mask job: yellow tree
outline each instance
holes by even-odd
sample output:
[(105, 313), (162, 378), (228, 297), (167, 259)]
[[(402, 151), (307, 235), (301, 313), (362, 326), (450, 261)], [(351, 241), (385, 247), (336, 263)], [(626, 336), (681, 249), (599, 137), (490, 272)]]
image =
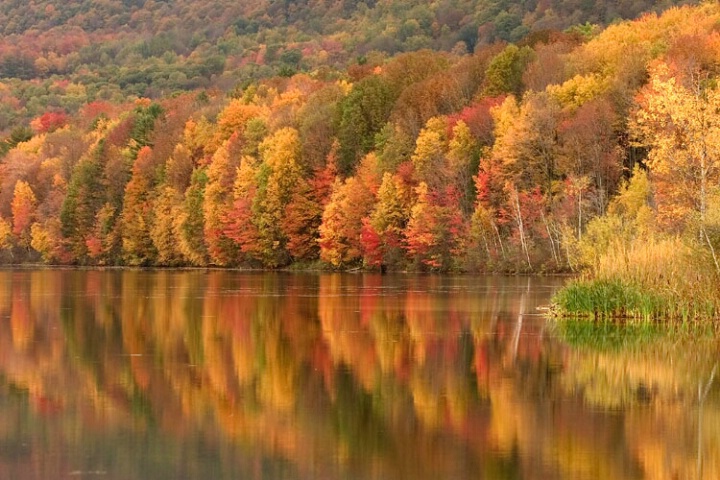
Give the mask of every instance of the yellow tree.
[(432, 117), (426, 124), (425, 128), (422, 129), (416, 140), (416, 147), (411, 159), (415, 168), (416, 174), (420, 181), (424, 181), (432, 186), (445, 183), (446, 178), (445, 157), (447, 150), (447, 119), (444, 117)]
[(204, 234), (211, 260), (214, 264), (224, 266), (232, 262), (235, 252), (235, 247), (233, 243), (224, 233), (226, 215), (232, 204), (232, 192), (236, 171), (239, 164), (239, 157), (236, 153), (237, 147), (237, 138), (234, 134), (230, 140), (223, 143), (214, 153), (207, 172), (208, 180), (203, 201), (204, 225)]
[(266, 113), (263, 108), (256, 105), (247, 104), (243, 100), (237, 99), (229, 103), (218, 116), (217, 126), (218, 126), (214, 141), (219, 146), (235, 132), (243, 133), (247, 124), (252, 118), (261, 117)]
[(720, 184), (720, 89), (714, 87), (696, 70), (688, 75), (685, 79), (673, 74), (667, 65), (660, 63), (652, 69), (650, 82), (639, 98), (639, 106), (632, 125), (633, 132), (642, 145), (650, 148), (647, 163), (656, 187), (655, 194), (659, 220), (664, 226), (677, 230), (688, 228), (695, 229), (699, 239), (708, 246), (715, 262), (716, 269), (720, 274), (720, 264), (706, 229), (706, 219), (709, 199)]
[(192, 265), (199, 266), (207, 265), (208, 261), (207, 250), (203, 234), (204, 228), (204, 218), (202, 210), (203, 200), (207, 183), (207, 168), (195, 168), (192, 174), (189, 186), (185, 192), (183, 203), (175, 220), (173, 227), (179, 234), (179, 247), (182, 254)]
[[(368, 257), (373, 257), (383, 263), (398, 262), (402, 256), (403, 231), (409, 219), (413, 201), (413, 194), (412, 187), (404, 182), (400, 176), (385, 172), (377, 194), (377, 202), (366, 224), (365, 229), (371, 228), (377, 235), (378, 245), (373, 249), (375, 235), (365, 235), (365, 242), (361, 233), (361, 240), (366, 258), (366, 263), (374, 263), (367, 261)], [(372, 250), (378, 250), (369, 256)]]
[(259, 257), (266, 266), (276, 267), (289, 262), (289, 254), (286, 249), (287, 238), (282, 229), (282, 221), (285, 214), (285, 210), (292, 197), (294, 187), (303, 181), (303, 174), (300, 163), (301, 146), (298, 132), (294, 129), (287, 127), (279, 130), (264, 140), (259, 147), (262, 160), (257, 178), (258, 188), (253, 207), (253, 222), (258, 228), (258, 245)]
[(242, 156), (239, 168), (237, 167), (232, 195), (232, 207), (227, 211), (224, 219), (225, 229), (224, 234), (239, 246), (240, 250), (245, 256), (244, 260), (257, 257), (259, 252), (258, 247), (258, 229), (252, 221), (252, 206), (255, 200), (257, 190), (256, 179), (258, 172), (258, 161), (253, 156)]
[(14, 195), (11, 205), (13, 220), (13, 227), (12, 232), (18, 238), (19, 244), (26, 247), (30, 245), (30, 226), (34, 218), (37, 202), (35, 195), (27, 182), (19, 180), (15, 183)]
[(11, 240), (11, 234), (12, 230), (9, 222), (0, 217), (0, 250), (10, 249), (12, 245)]
[(145, 147), (141, 148), (133, 165), (131, 180), (126, 184), (123, 208), (121, 215), (122, 223), (122, 244), (124, 260), (131, 265), (144, 265), (154, 261), (156, 254), (150, 235), (152, 211), (149, 197), (152, 186), (154, 170), (154, 165), (151, 147)]
[(492, 110), (495, 127), (496, 141), (492, 150), (492, 159), (502, 165), (503, 172), (517, 184), (518, 188), (525, 189), (541, 186), (543, 193), (552, 191), (552, 182), (560, 177), (556, 163), (559, 156), (559, 146), (557, 140), (557, 129), (561, 111), (557, 103), (545, 93), (534, 93), (526, 96), (520, 106), (513, 97), (509, 97), (499, 106)]
[(452, 137), (448, 143), (448, 149), (447, 162), (451, 177), (451, 181), (457, 186), (461, 194), (461, 205), (464, 211), (469, 213), (472, 209), (474, 198), (474, 194), (473, 175), (477, 173), (480, 149), (478, 144), (466, 122), (460, 119), (452, 128)]
[(175, 226), (175, 219), (181, 215), (183, 196), (170, 186), (166, 185), (162, 185), (157, 192), (157, 196), (154, 200), (153, 204), (154, 220), (149, 233), (150, 237), (157, 252), (157, 264), (165, 266), (173, 266), (182, 264), (185, 260), (179, 247), (179, 243), (178, 239), (180, 235)]

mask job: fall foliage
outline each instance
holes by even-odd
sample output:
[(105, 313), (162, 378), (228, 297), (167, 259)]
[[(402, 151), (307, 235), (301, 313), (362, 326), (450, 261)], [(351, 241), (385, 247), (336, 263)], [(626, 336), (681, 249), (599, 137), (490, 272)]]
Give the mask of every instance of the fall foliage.
[[(76, 107), (50, 106), (7, 134), (0, 163), (0, 216), (10, 228), (3, 230), (3, 261), (37, 260), (84, 265), (233, 266), (280, 268), (295, 263), (343, 268), (460, 271), (568, 271), (592, 264), (583, 240), (588, 232), (593, 236), (623, 185), (639, 170), (647, 174), (654, 233), (692, 237), (719, 264), (720, 221), (714, 213), (720, 197), (715, 137), (720, 45), (713, 21), (720, 18), (717, 5), (677, 8), (608, 27), (531, 34), (514, 45), (476, 45), (473, 51), (452, 47), (453, 53), (420, 48), (390, 56), (368, 52), (356, 67), (314, 74), (291, 70), (304, 68), (305, 50), (263, 49), (262, 58), (275, 58), (287, 67), (281, 75), (252, 78), (225, 94), (220, 88), (102, 101), (88, 97), (85, 86), (69, 82), (56, 85), (66, 95), (76, 95)], [(519, 37), (524, 20), (508, 33), (480, 29), (484, 38)], [(171, 36), (164, 36), (139, 47), (149, 59)], [(699, 48), (687, 49), (690, 40)]]

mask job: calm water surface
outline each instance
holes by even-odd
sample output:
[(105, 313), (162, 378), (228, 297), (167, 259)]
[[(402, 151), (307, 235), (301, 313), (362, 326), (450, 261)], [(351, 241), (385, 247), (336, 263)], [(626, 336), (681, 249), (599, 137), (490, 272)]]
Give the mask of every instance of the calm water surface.
[(720, 387), (714, 378), (719, 348), (716, 339), (655, 338), (643, 331), (628, 334), (604, 327), (560, 329), (537, 314), (563, 280), (538, 278), (272, 274), (227, 272), (23, 270), (0, 272), (0, 479), (478, 479), (605, 479), (720, 478)]

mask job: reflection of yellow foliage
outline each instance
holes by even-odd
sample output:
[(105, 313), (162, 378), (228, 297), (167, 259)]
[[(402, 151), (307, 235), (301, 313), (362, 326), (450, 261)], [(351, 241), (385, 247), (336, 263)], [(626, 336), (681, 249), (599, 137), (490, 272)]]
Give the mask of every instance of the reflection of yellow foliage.
[(426, 427), (434, 428), (441, 424), (442, 420), (442, 404), (436, 392), (432, 390), (432, 385), (427, 384), (415, 376), (409, 384), (413, 394), (413, 401), (416, 413)]
[(0, 315), (5, 316), (9, 313), (9, 309), (11, 308), (11, 302), (13, 286), (12, 277), (12, 272), (8, 271), (0, 271)]
[[(627, 351), (595, 352), (575, 351), (568, 360), (569, 367), (563, 376), (563, 385), (569, 391), (582, 391), (586, 402), (604, 408), (612, 408), (625, 407), (638, 402), (638, 388), (642, 395), (650, 395), (657, 402), (675, 402), (680, 394), (696, 396), (698, 382), (708, 377), (715, 359), (711, 358), (700, 360), (689, 355), (677, 356), (678, 345), (672, 340), (664, 340), (650, 346)], [(695, 347), (687, 345), (688, 352), (692, 352)]]
[(458, 384), (453, 376), (442, 379), (435, 379), (418, 372), (411, 378), (410, 385), (415, 411), (425, 427), (433, 429), (442, 429), (447, 428), (446, 420), (449, 420), (451, 425), (462, 428), (467, 416), (468, 402), (468, 391)]
[(213, 328), (213, 322), (203, 322), (203, 346), (205, 365), (205, 370), (208, 376), (209, 384), (215, 394), (224, 399), (230, 399), (234, 392), (231, 388), (231, 378), (233, 377), (230, 372), (226, 344)]
[[(162, 431), (178, 436), (199, 434), (235, 445), (251, 445), (263, 455), (283, 458), (313, 479), (341, 477), (361, 462), (379, 478), (400, 472), (407, 477), (452, 478), (458, 468), (510, 454), (539, 466), (536, 478), (624, 478), (630, 471), (651, 478), (694, 478), (697, 461), (697, 379), (705, 380), (715, 358), (697, 359), (696, 351), (683, 345), (632, 354), (575, 352), (536, 334), (543, 321), (527, 316), (513, 358), (519, 368), (501, 362), (512, 348), (513, 332), (508, 316), (517, 317), (517, 291), (525, 289), (526, 279), (509, 279), (500, 290), (494, 281), (403, 277), (405, 289), (386, 289), (389, 277), (322, 275), (292, 283), (295, 278), (229, 272), (43, 271), (35, 272), (0, 272), (0, 372), (9, 383), (28, 390), (31, 399), (61, 398), (56, 404), (79, 411), (99, 428), (143, 426), (144, 418), (133, 411), (139, 397)], [(720, 415), (715, 386), (704, 405), (701, 435), (703, 478), (718, 478)], [(652, 394), (650, 406), (632, 404), (638, 382), (648, 385)], [(613, 393), (626, 401), (624, 415), (605, 411), (614, 406)], [(311, 288), (317, 297), (294, 296), (297, 285)], [(472, 392), (478, 378), (488, 395), (479, 400)], [(545, 377), (546, 366), (561, 364), (555, 355), (563, 354), (562, 368)], [(411, 361), (414, 348), (423, 350), (423, 364)], [(547, 297), (527, 295), (528, 309)], [(329, 458), (333, 475), (324, 475), (323, 458)], [(355, 393), (370, 401), (362, 406), (353, 402)], [(604, 392), (593, 391), (592, 382), (605, 388)], [(578, 398), (582, 390), (594, 398)], [(389, 456), (385, 444), (397, 449)], [(714, 352), (712, 344), (701, 349)]]
[[(687, 478), (720, 478), (720, 445), (717, 441), (720, 436), (720, 411), (716, 399), (711, 394), (703, 405), (702, 417), (698, 411), (698, 388), (706, 385), (716, 358), (698, 358), (695, 352), (700, 350), (712, 350), (716, 341), (706, 338), (693, 340), (659, 339), (646, 346), (610, 352), (587, 352), (583, 350), (573, 351), (567, 362), (568, 367), (563, 376), (563, 384), (568, 391), (582, 391), (585, 402), (603, 409), (624, 409), (628, 412), (625, 423), (627, 439), (642, 466), (647, 478), (660, 479)], [(700, 451), (697, 444), (699, 420), (701, 440)], [(698, 472), (698, 457), (701, 453), (702, 472)], [(646, 402), (651, 406), (630, 408)]]
[(511, 380), (503, 380), (490, 390), (490, 396), (492, 407), (492, 414), (490, 428), (490, 437), (498, 450), (507, 452), (512, 450), (517, 441), (519, 429), (524, 428), (527, 430), (531, 427), (530, 423), (520, 418), (523, 413), (518, 404), (513, 386)]
[(470, 393), (465, 382), (461, 382), (460, 379), (454, 376), (449, 376), (447, 380), (446, 395), (448, 414), (453, 425), (461, 428), (464, 424), (467, 418), (468, 409), (470, 404)]
[(399, 315), (390, 315), (383, 312), (378, 312), (372, 316), (371, 327), (377, 348), (378, 361), (382, 374), (392, 374), (398, 371), (403, 363), (406, 359), (410, 347), (407, 338), (407, 330)]
[(581, 441), (570, 432), (564, 435), (558, 435), (556, 440), (550, 448), (548, 457), (556, 459), (563, 474), (563, 478), (592, 478), (603, 479), (622, 478), (622, 472), (616, 467), (616, 463), (607, 459), (601, 452), (597, 450), (595, 444), (585, 441)]
[[(286, 365), (276, 364), (270, 363), (268, 368), (264, 373), (260, 380), (260, 397), (266, 405), (276, 408), (282, 411), (290, 410), (295, 404), (295, 399), (296, 395), (295, 388), (295, 376), (293, 370)], [(278, 359), (272, 359), (277, 363)]]
[(20, 351), (26, 350), (32, 342), (34, 337), (34, 325), (29, 312), (30, 305), (27, 298), (18, 297), (15, 293), (12, 299), (12, 306), (10, 318), (11, 331), (12, 331), (13, 346)]
[(233, 358), (238, 382), (241, 387), (245, 387), (250, 385), (256, 374), (255, 352), (254, 343), (249, 341), (244, 337), (235, 336), (233, 339)]
[(441, 327), (436, 323), (437, 317), (431, 314), (437, 306), (431, 303), (433, 299), (429, 296), (425, 294), (417, 294), (411, 291), (407, 296), (405, 308), (406, 316), (406, 321), (413, 347), (414, 361), (421, 367), (425, 362), (427, 351), (427, 343), (433, 340)]
[(344, 290), (349, 286), (342, 283), (343, 277), (338, 274), (320, 277), (319, 310), (319, 315), (324, 338), (328, 345), (335, 364), (345, 363), (350, 367), (360, 383), (368, 391), (372, 391), (376, 385), (378, 376), (376, 355), (373, 340), (367, 331), (360, 323), (360, 308), (357, 295), (348, 296)]
[[(626, 432), (647, 477), (660, 480), (670, 480), (679, 478), (710, 479), (720, 478), (720, 446), (717, 441), (720, 436), (720, 410), (717, 403), (704, 404), (702, 417), (698, 417), (698, 405), (690, 406), (678, 403), (671, 405), (663, 405), (653, 410), (641, 410), (630, 413), (626, 421)], [(699, 431), (697, 421), (703, 421)], [(700, 445), (698, 445), (698, 433), (700, 434)]]

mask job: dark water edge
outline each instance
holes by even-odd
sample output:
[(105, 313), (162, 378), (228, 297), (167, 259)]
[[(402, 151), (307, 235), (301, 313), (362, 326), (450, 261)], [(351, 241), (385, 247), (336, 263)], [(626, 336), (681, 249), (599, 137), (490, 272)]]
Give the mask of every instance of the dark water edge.
[(621, 339), (605, 329), (563, 332), (539, 310), (563, 283), (563, 278), (533, 277), (254, 272), (220, 270), (36, 269), (0, 270), (0, 478), (198, 479), (203, 478), (419, 478), (720, 478), (720, 399), (715, 379), (719, 342), (711, 335), (698, 339), (639, 334)]

